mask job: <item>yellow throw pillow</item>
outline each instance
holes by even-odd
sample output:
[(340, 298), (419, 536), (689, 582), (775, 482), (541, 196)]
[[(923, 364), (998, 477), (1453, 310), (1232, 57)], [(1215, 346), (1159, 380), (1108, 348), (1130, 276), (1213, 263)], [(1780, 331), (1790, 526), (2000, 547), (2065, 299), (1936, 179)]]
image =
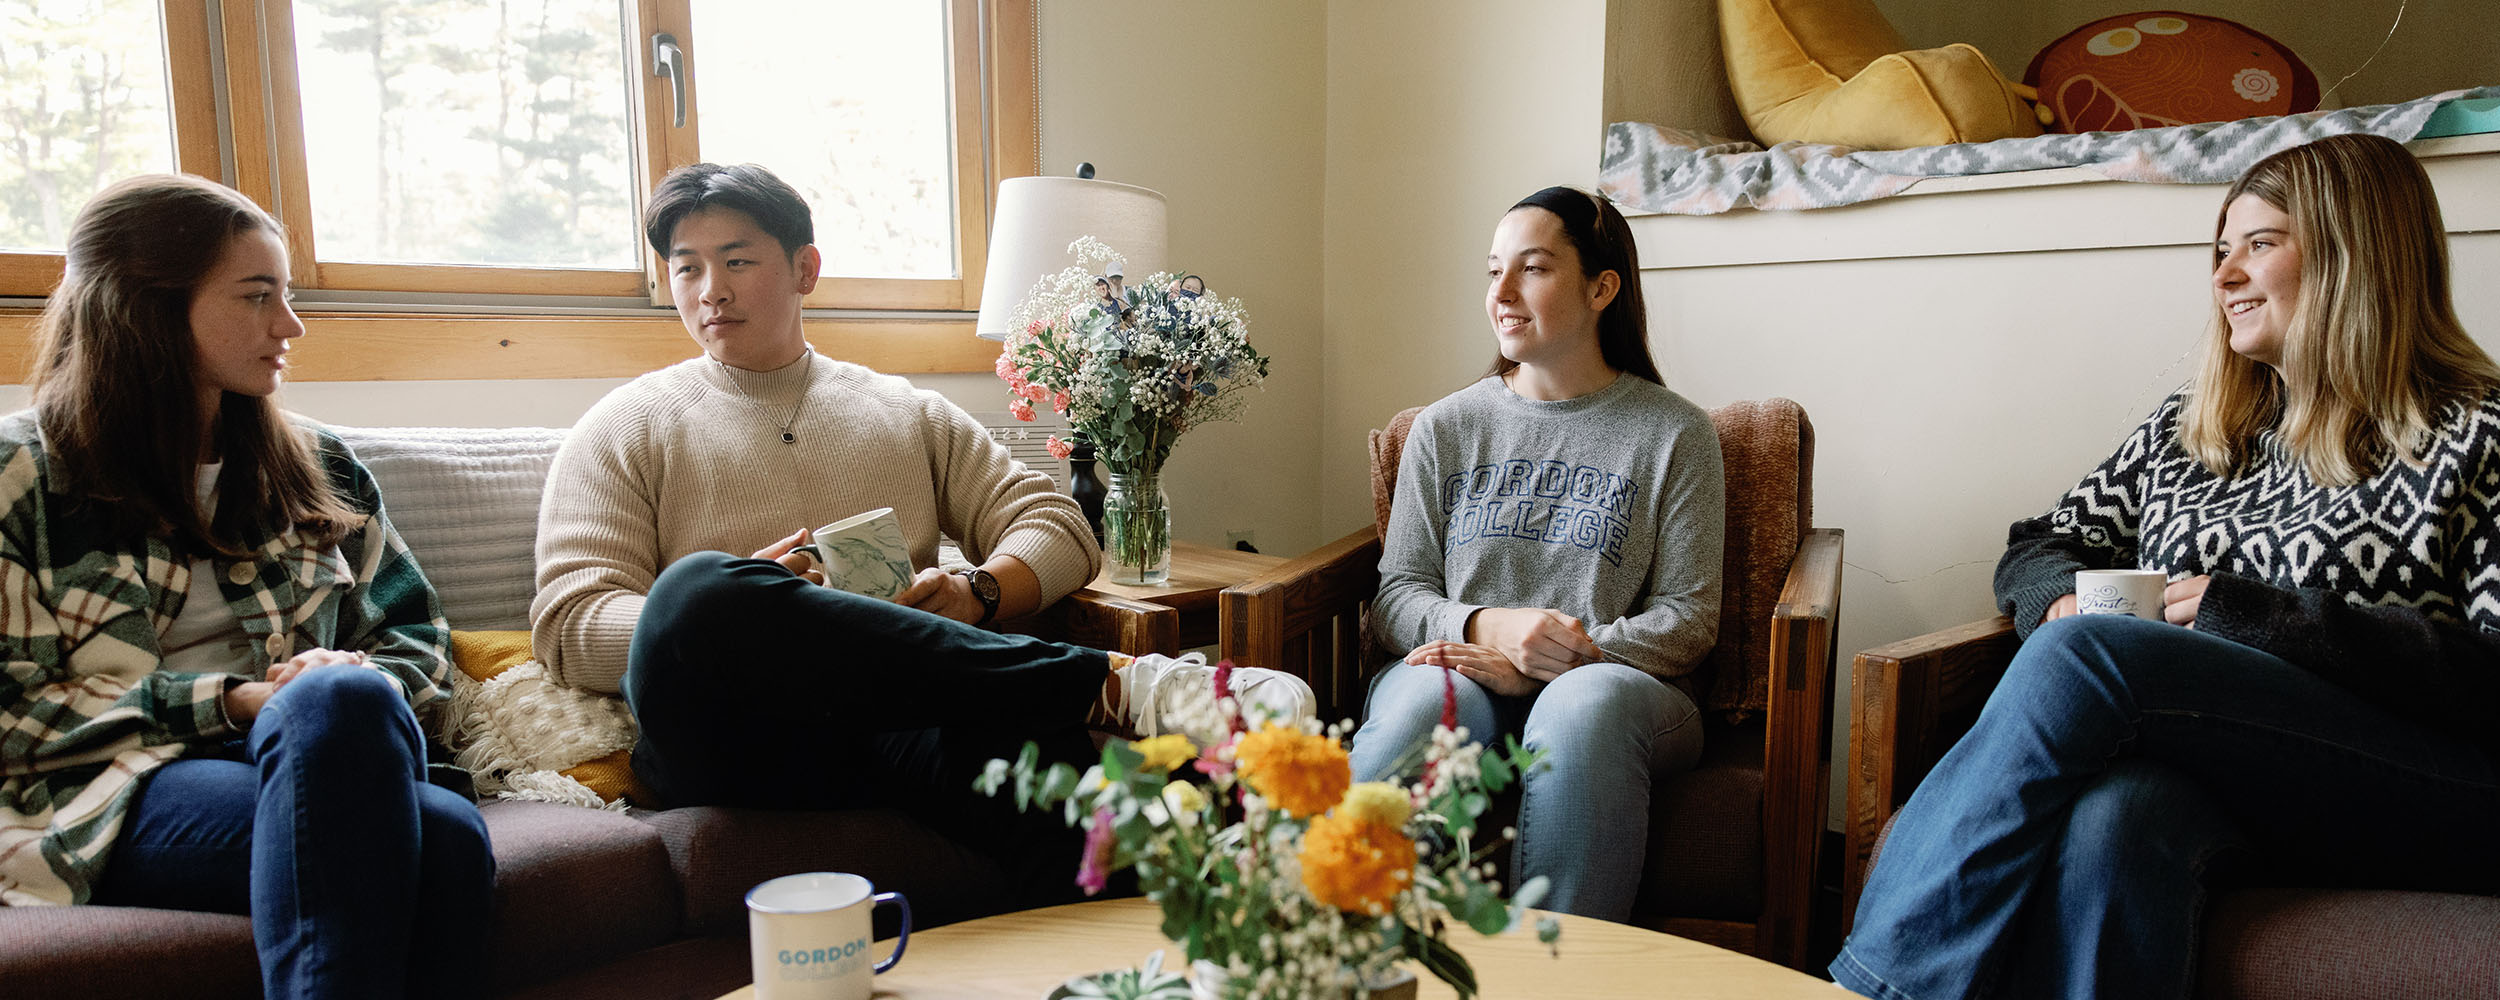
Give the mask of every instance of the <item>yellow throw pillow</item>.
[(605, 800), (612, 802), (623, 800), (639, 805), (656, 806), (657, 798), (640, 783), (631, 767), (631, 749), (616, 751), (558, 772), (589, 788)]
[(452, 664), (471, 680), (482, 682), (492, 679), (506, 670), (529, 660), (532, 655), (531, 633), (523, 630), (503, 631), (469, 631), (453, 630), (450, 634)]
[(1914, 51), (1869, 0), (1719, 0), (1720, 24), (1729, 82), (1738, 107), (1758, 139), (1767, 144), (1793, 141), (1886, 149), (2039, 135), (2039, 121), (2026, 101), (2037, 96), (2030, 88), (2006, 79), (1977, 48), (1961, 43)]
[(656, 801), (634, 778), (629, 759), (636, 730), (621, 700), (558, 684), (532, 656), (529, 631), (452, 631), (451, 656), (456, 670), (451, 703), (445, 711), (445, 743), (454, 750), (457, 762), (474, 773), (481, 794), (618, 808), (628, 799), (646, 804)]

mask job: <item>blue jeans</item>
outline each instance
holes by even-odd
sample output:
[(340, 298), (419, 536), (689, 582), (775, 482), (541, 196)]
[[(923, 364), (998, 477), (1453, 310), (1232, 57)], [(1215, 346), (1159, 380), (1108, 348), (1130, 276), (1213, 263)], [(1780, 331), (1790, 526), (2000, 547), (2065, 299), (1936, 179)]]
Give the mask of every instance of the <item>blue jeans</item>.
[(2500, 819), (2500, 778), (2490, 757), (2466, 740), (2400, 718), (2268, 653), (2178, 626), (2115, 615), (2090, 615), (2047, 622), (2022, 647), (1969, 733), (1946, 754), (1903, 807), (1863, 893), (1853, 932), (1830, 968), (1838, 983), (1867, 996), (1927, 1000), (1995, 994), (2025, 997), (2186, 997), (2194, 986), (2198, 929), (2217, 860), (2295, 874), (2304, 884), (2488, 891), (2500, 882), (2487, 834)]
[(1084, 724), (1110, 670), (1102, 651), (983, 629), (929, 613), (807, 582), (769, 561), (704, 551), (679, 559), (655, 580), (637, 625), (621, 690), (641, 729), (631, 760), (638, 777), (669, 806), (710, 805), (784, 809), (834, 809), (884, 805), (901, 807), (951, 837), (1002, 862), (1020, 902), (1062, 901), (1071, 887), (1081, 841), (1053, 811), (1017, 812), (1011, 795), (986, 799), (971, 788), (988, 759), (1013, 759), (1028, 740), (1040, 744), (1043, 762), (1064, 761), (1080, 767), (1099, 758)]
[[(1517, 733), (1525, 746), (1546, 752), (1545, 761), (1523, 780), (1513, 871), (1521, 881), (1544, 875), (1550, 887), (1542, 908), (1620, 922), (1630, 918), (1646, 850), (1650, 792), (1655, 776), (1691, 768), (1702, 750), (1702, 727), (1697, 708), (1686, 694), (1635, 667), (1598, 662), (1565, 672), (1532, 697), (1497, 696), (1453, 671), (1459, 722), (1475, 740), (1497, 746), (1500, 735)], [(1414, 771), (1441, 715), (1444, 695), (1444, 668), (1400, 662), (1375, 679), (1364, 720), (1349, 749), (1356, 781), (1389, 780)]]
[(465, 997), (484, 991), (478, 976), (491, 932), (494, 862), (479, 811), (465, 796), (425, 783), (425, 752), (415, 719), (397, 685), (381, 674), (349, 665), (307, 671), (281, 688), (226, 757), (196, 756), (170, 762), (148, 775), (113, 847), (91, 901), (101, 904), (249, 914), (267, 997)]

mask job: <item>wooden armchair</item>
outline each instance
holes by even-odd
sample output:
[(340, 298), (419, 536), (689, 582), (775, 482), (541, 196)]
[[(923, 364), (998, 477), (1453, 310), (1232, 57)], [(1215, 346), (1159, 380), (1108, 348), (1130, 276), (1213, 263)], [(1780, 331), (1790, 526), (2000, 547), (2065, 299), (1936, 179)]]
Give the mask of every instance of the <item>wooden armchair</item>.
[[(1704, 757), (1693, 771), (1662, 777), (1653, 791), (1650, 843), (1637, 846), (1647, 857), (1634, 920), (1643, 925), (1798, 967), (1805, 963), (1821, 833), (1825, 826), (1834, 629), (1840, 593), (1842, 531), (1812, 528), (1812, 428), (1801, 408), (1787, 399), (1735, 403), (1712, 412), (1726, 465), (1728, 512), (1719, 644), (1689, 679), (1707, 720)], [(1221, 594), (1222, 652), (1239, 664), (1291, 671), (1311, 682), (1327, 719), (1360, 716), (1368, 679), (1384, 658), (1370, 650), (1364, 618), (1379, 587), (1378, 564), (1400, 453), (1416, 410), (1409, 409), (1370, 436), (1376, 523)]]
[[(2204, 925), (2198, 993), (2206, 998), (2381, 998), (2500, 997), (2500, 897), (2444, 893), (2291, 887), (2257, 887), (2226, 891), (2210, 904)], [(1843, 933), (1852, 925), (1865, 878), (1893, 816), (1937, 760), (1970, 726), (2019, 646), (2011, 619), (1999, 616), (1860, 652), (1854, 657), (1843, 869)]]

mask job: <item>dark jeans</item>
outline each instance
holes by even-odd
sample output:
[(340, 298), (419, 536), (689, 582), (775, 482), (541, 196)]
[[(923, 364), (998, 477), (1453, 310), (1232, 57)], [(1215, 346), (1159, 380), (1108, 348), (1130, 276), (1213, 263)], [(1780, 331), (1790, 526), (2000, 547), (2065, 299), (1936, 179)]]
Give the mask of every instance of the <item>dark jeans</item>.
[(2489, 756), (2465, 739), (2402, 719), (2270, 654), (2186, 628), (2119, 615), (2088, 615), (2047, 622), (2023, 645), (1971, 731), (1947, 753), (1904, 806), (1862, 896), (1855, 928), (1830, 970), (1841, 984), (1868, 996), (1929, 1000), (1990, 994), (2024, 997), (2185, 997), (2193, 987), (2198, 930), (2214, 862), (2232, 858), (2312, 884), (2488, 892), (2500, 883), (2500, 861), (2489, 848), (2489, 831), (2500, 822), (2500, 779)]
[(687, 555), (655, 580), (638, 623), (621, 688), (642, 730), (632, 758), (637, 776), (667, 804), (819, 809), (897, 806), (1008, 867), (1021, 899), (1063, 899), (1071, 883), (1080, 842), (1054, 810), (1017, 814), (1011, 796), (985, 798), (970, 786), (990, 758), (1013, 759), (1027, 740), (1040, 743), (1044, 760), (1083, 765), (1098, 758), (1083, 723), (1110, 669), (1101, 651), (983, 629), (917, 610), (810, 583), (767, 561), (709, 552)]
[(467, 997), (483, 992), (478, 976), (490, 935), (494, 866), (484, 823), (468, 798), (425, 782), (425, 754), (416, 721), (397, 685), (380, 673), (348, 665), (305, 672), (270, 698), (246, 738), (230, 746), (224, 757), (198, 756), (172, 762), (148, 774), (92, 897), (99, 904), (250, 914), (266, 992), (269, 997)]

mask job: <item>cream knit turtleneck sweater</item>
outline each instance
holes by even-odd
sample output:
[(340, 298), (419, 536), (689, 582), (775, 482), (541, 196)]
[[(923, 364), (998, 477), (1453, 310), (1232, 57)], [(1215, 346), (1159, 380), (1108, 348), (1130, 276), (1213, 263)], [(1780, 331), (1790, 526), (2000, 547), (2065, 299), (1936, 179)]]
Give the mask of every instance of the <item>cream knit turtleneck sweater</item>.
[[(643, 599), (660, 570), (693, 551), (717, 550), (745, 556), (793, 534), (875, 507), (894, 507), (919, 569), (935, 565), (940, 533), (958, 540), (975, 564), (1001, 554), (1018, 557), (1036, 573), (1046, 603), (1084, 586), (1100, 569), (1101, 556), (1080, 509), (1043, 474), (1018, 464), (970, 415), (941, 396), (860, 366), (816, 356), (771, 372), (744, 372), (699, 357), (643, 376), (605, 396), (576, 425), (555, 458), (542, 503), (537, 547), (538, 589), (532, 608), (534, 653), (562, 682), (606, 694), (617, 692)], [(780, 423), (797, 408), (796, 443), (782, 443)]]

